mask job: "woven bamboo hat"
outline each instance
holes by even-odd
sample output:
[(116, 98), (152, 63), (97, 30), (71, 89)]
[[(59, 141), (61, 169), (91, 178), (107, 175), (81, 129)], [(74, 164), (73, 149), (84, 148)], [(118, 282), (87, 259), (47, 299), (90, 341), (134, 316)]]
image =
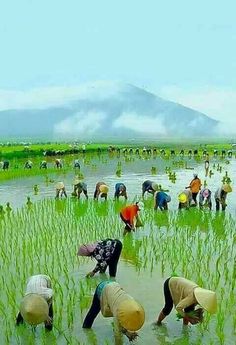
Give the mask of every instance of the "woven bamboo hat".
[(136, 331), (140, 329), (143, 325), (145, 320), (145, 313), (143, 307), (138, 303), (134, 300), (124, 300), (119, 306), (117, 310), (117, 316), (118, 320), (122, 327), (129, 331)]
[(49, 316), (49, 308), (48, 304), (44, 298), (37, 294), (27, 294), (23, 299), (20, 306), (20, 312), (24, 320), (28, 323), (32, 325), (37, 325), (47, 320)]

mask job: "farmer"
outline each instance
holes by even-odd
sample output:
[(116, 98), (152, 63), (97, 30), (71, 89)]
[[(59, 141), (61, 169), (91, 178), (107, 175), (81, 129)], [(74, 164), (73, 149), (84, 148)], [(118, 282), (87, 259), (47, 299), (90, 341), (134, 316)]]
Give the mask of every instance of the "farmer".
[(196, 199), (199, 192), (201, 188), (201, 180), (199, 179), (197, 174), (195, 174), (197, 173), (193, 174), (193, 178), (194, 177), (192, 181), (191, 181), (189, 186), (185, 188), (190, 188), (190, 189), (192, 193), (192, 198), (195, 203), (196, 206), (197, 204), (197, 199)]
[(39, 274), (30, 277), (27, 283), (25, 295), (21, 302), (20, 311), (16, 319), (16, 325), (22, 324), (24, 321), (34, 326), (44, 322), (46, 330), (52, 330), (53, 324), (53, 308), (52, 301), (53, 291), (51, 285), (51, 279), (47, 275)]
[(55, 164), (56, 168), (62, 168), (62, 160), (60, 159), (55, 159)]
[(27, 197), (26, 207), (27, 206), (29, 208), (31, 208), (33, 204), (30, 198), (31, 197)]
[(115, 192), (114, 197), (115, 199), (119, 199), (120, 196), (124, 196), (124, 197), (127, 201), (127, 195), (126, 186), (122, 183), (116, 183), (115, 188)]
[(130, 341), (132, 341), (138, 337), (137, 331), (143, 326), (145, 319), (145, 313), (143, 307), (132, 297), (125, 292), (117, 282), (107, 281), (102, 281), (97, 287), (95, 291), (91, 307), (87, 314), (83, 323), (83, 328), (91, 328), (95, 319), (101, 310), (101, 312), (104, 317), (114, 317), (114, 327), (117, 335), (121, 335), (121, 333), (127, 336)]
[(154, 194), (158, 189), (158, 184), (155, 183), (155, 182), (148, 180), (147, 180), (143, 182), (142, 187), (142, 197), (144, 197), (145, 192), (150, 193), (154, 195)]
[(3, 170), (8, 170), (9, 168), (9, 161), (4, 161), (3, 164), (3, 168), (2, 166)]
[[(210, 290), (205, 289), (200, 287), (195, 283), (189, 280), (182, 277), (169, 277), (164, 283), (164, 289), (165, 305), (160, 313), (156, 322), (159, 326), (168, 314), (169, 315), (174, 305), (180, 317), (183, 318), (183, 324), (188, 326), (188, 323), (195, 324), (201, 322), (203, 318), (203, 309), (207, 311), (212, 314), (216, 313), (217, 309), (217, 304), (216, 293)], [(196, 305), (198, 305), (202, 308), (195, 309)]]
[(162, 211), (164, 210), (168, 210), (168, 205), (167, 203), (171, 201), (171, 197), (169, 195), (162, 191), (157, 191), (154, 195), (154, 210), (157, 210), (158, 208)]
[(205, 188), (201, 190), (199, 196), (199, 206), (202, 210), (203, 207), (207, 207), (211, 210), (212, 209), (211, 192), (208, 188)]
[(190, 190), (186, 189), (181, 193), (180, 193), (178, 197), (179, 203), (178, 209), (189, 208), (191, 204), (192, 198), (192, 194)]
[(80, 164), (78, 159), (75, 159), (74, 162), (74, 168), (76, 168), (80, 169)]
[(63, 182), (58, 182), (56, 185), (56, 197), (55, 197), (56, 199), (63, 196), (64, 195), (67, 199), (67, 196), (64, 184)]
[(122, 220), (125, 224), (124, 233), (122, 234), (126, 235), (127, 232), (135, 231), (135, 229), (136, 227), (141, 225), (141, 221), (139, 217), (138, 212), (142, 210), (144, 208), (144, 204), (141, 202), (136, 202), (135, 204), (129, 205), (121, 209), (120, 216)]
[(47, 169), (47, 162), (45, 160), (41, 162), (40, 165), (40, 169)]
[(105, 182), (98, 182), (96, 185), (94, 195), (94, 199), (98, 200), (99, 196), (99, 195), (106, 200), (107, 200), (107, 196), (109, 189)]
[(12, 210), (12, 208), (9, 201), (8, 203), (7, 201), (6, 206), (6, 210), (9, 214)]
[(215, 193), (216, 211), (219, 211), (220, 209), (220, 204), (222, 208), (222, 211), (225, 211), (227, 205), (226, 202), (227, 193), (232, 192), (232, 187), (228, 184), (223, 184), (220, 188), (219, 187)]
[(74, 188), (73, 195), (77, 196), (78, 199), (80, 199), (80, 196), (83, 191), (84, 196), (85, 194), (86, 199), (88, 199), (87, 184), (83, 182), (76, 177), (73, 184), (74, 186)]
[(205, 164), (205, 176), (207, 177), (208, 176), (209, 168), (209, 160), (206, 160), (204, 166)]
[(32, 169), (33, 164), (32, 161), (29, 160), (25, 162), (24, 169)]
[(117, 267), (122, 248), (122, 244), (119, 240), (115, 239), (106, 239), (98, 242), (93, 243), (89, 244), (84, 244), (80, 246), (78, 252), (78, 256), (90, 256), (91, 258), (95, 258), (98, 262), (96, 266), (92, 271), (87, 274), (87, 277), (93, 277), (97, 272), (104, 273), (109, 265), (109, 273), (110, 277), (116, 277)]

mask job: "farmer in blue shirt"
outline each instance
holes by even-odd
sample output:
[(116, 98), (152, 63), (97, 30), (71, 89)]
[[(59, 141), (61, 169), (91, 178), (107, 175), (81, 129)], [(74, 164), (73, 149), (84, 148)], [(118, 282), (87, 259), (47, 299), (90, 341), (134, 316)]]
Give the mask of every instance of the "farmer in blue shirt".
[(154, 210), (157, 210), (158, 208), (158, 206), (161, 211), (166, 210), (168, 210), (168, 202), (172, 201), (171, 200), (171, 197), (164, 192), (162, 191), (157, 191), (154, 195)]
[(127, 197), (126, 186), (122, 183), (116, 183), (115, 188), (115, 192), (114, 197), (115, 199), (119, 199), (120, 196), (124, 196), (124, 197), (127, 201)]

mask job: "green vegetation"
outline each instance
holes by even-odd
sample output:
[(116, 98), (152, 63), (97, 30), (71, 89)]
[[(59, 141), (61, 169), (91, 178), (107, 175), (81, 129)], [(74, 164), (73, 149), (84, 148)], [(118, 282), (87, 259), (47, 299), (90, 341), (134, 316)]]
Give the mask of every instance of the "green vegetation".
[[(107, 237), (121, 238), (123, 242), (122, 261), (117, 279), (127, 264), (126, 273), (130, 270), (130, 264), (140, 275), (140, 286), (145, 286), (145, 278), (160, 270), (163, 279), (173, 273), (184, 276), (204, 286), (217, 291), (219, 304), (218, 315), (210, 318), (208, 314), (201, 325), (195, 326), (196, 344), (229, 344), (234, 336), (236, 295), (235, 294), (236, 272), (234, 263), (236, 259), (235, 245), (236, 239), (235, 235), (236, 221), (229, 215), (208, 213), (194, 209), (182, 212), (158, 212), (154, 215), (150, 200), (145, 201), (145, 210), (143, 215), (144, 227), (139, 229), (136, 234), (131, 234), (122, 239), (123, 226), (118, 216), (122, 203), (83, 201), (69, 200), (44, 200), (15, 212), (5, 213), (0, 216), (1, 242), (1, 278), (0, 282), (1, 294), (0, 310), (2, 315), (1, 330), (3, 344), (21, 344), (27, 336), (28, 344), (86, 344), (113, 344), (111, 328), (97, 328), (95, 332), (101, 340), (89, 340), (81, 330), (82, 321), (89, 306), (96, 285), (101, 278), (85, 279), (86, 267), (94, 264), (86, 258), (77, 258), (76, 254), (79, 243), (87, 243)], [(52, 334), (45, 333), (43, 326), (39, 326), (36, 333), (30, 331), (28, 326), (15, 327), (14, 321), (25, 286), (26, 281), (29, 276), (38, 273), (45, 273), (52, 277), (54, 289), (55, 328)], [(156, 302), (157, 295), (162, 293), (162, 288), (154, 280), (147, 290), (153, 303), (151, 310), (146, 310), (147, 315), (159, 312)], [(148, 325), (141, 335), (140, 342), (144, 339), (154, 344), (155, 336)], [(183, 336), (181, 344), (193, 344)], [(205, 342), (199, 342), (205, 332)]]

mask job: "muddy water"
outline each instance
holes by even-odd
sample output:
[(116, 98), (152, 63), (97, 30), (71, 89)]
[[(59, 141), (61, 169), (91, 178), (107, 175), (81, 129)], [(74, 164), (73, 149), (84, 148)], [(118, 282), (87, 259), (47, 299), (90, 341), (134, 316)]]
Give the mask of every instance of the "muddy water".
[[(227, 171), (233, 182), (236, 175), (236, 163), (235, 159), (231, 159), (228, 165), (225, 160), (212, 159), (209, 164), (214, 174), (210, 177), (205, 175), (204, 160), (197, 161), (193, 158), (191, 159), (187, 158), (181, 159), (179, 157), (172, 159), (165, 159), (158, 157), (143, 157), (131, 156), (127, 160), (122, 155), (120, 158), (103, 155), (100, 157), (94, 157), (90, 160), (86, 159), (80, 159), (81, 171), (84, 175), (84, 180), (87, 184), (89, 197), (92, 198), (95, 186), (98, 181), (103, 181), (107, 183), (110, 188), (109, 197), (113, 199), (115, 182), (123, 182), (127, 186), (128, 196), (130, 201), (137, 197), (141, 197), (141, 186), (144, 180), (152, 180), (162, 185), (162, 187), (168, 190), (172, 200), (168, 207), (171, 209), (176, 209), (178, 204), (177, 197), (180, 192), (188, 185), (192, 178), (194, 173), (198, 173), (202, 181), (206, 180), (208, 186), (214, 195), (215, 190), (221, 185), (223, 177)], [(26, 197), (30, 196), (33, 202), (46, 198), (53, 198), (55, 195), (55, 185), (57, 181), (64, 181), (68, 195), (70, 196), (73, 189), (72, 182), (75, 174), (75, 170), (71, 168), (70, 172), (64, 174), (57, 171), (55, 174), (50, 174), (49, 178), (50, 182), (46, 182), (45, 176), (41, 176), (18, 179), (0, 183), (0, 204), (4, 205), (9, 201), (14, 208), (23, 206), (26, 201)], [(236, 208), (236, 201), (234, 190), (228, 197), (228, 210), (234, 213)], [(176, 172), (176, 180), (173, 184), (168, 178), (168, 175), (165, 170), (166, 167), (170, 167), (172, 171)], [(118, 162), (120, 161), (122, 170), (121, 177), (117, 177), (116, 172)], [(181, 161), (186, 162), (188, 169), (179, 167), (173, 163)], [(37, 196), (34, 192), (33, 187), (36, 183), (40, 187)], [(218, 162), (222, 167), (221, 174), (216, 168), (212, 168), (214, 163), (217, 167)], [(151, 167), (157, 168), (157, 175), (151, 175)], [(68, 165), (72, 166), (71, 157), (65, 159)], [(213, 198), (213, 206), (214, 204), (214, 196)]]
[[(170, 210), (177, 209), (177, 196), (191, 180), (193, 172), (198, 172), (200, 178), (207, 181), (209, 188), (214, 192), (219, 185), (226, 170), (233, 181), (236, 174), (236, 165), (234, 159), (229, 164), (223, 164), (222, 174), (214, 170), (214, 176), (205, 178), (204, 161), (198, 162), (192, 159), (186, 161), (193, 170), (174, 167), (171, 160), (165, 160), (160, 158), (142, 159), (126, 162), (122, 159), (104, 157), (100, 159), (95, 159), (89, 164), (81, 160), (81, 170), (84, 174), (85, 180), (88, 185), (89, 197), (92, 198), (96, 182), (101, 180), (106, 182), (110, 187), (110, 198), (113, 197), (115, 183), (122, 180), (127, 186), (129, 200), (141, 195), (141, 185), (144, 180), (151, 179), (162, 185), (165, 189), (169, 189), (172, 200), (169, 206)], [(176, 321), (176, 314), (173, 310), (166, 320), (165, 325), (153, 328), (152, 323), (163, 306), (163, 282), (173, 272), (167, 268), (163, 275), (160, 265), (156, 265), (153, 271), (144, 268), (138, 271), (132, 260), (128, 261), (122, 257), (119, 264), (117, 279), (124, 289), (144, 305), (146, 312), (146, 322), (140, 333), (136, 344), (158, 344), (162, 345), (169, 344), (181, 345), (190, 344), (216, 345), (220, 344), (217, 334), (215, 334), (216, 316), (211, 317), (210, 325), (208, 330), (202, 330), (200, 326), (183, 328), (182, 323)], [(0, 185), (0, 203), (5, 204), (8, 200), (14, 208), (20, 207), (25, 204), (26, 197), (30, 196), (33, 202), (46, 198), (55, 198), (55, 182), (59, 180), (63, 180), (69, 195), (72, 190), (73, 171), (64, 175), (53, 174), (50, 178), (55, 181), (46, 183), (43, 176), (6, 182)], [(45, 335), (43, 344), (88, 344), (93, 345), (114, 344), (111, 318), (105, 319), (99, 314), (91, 331), (84, 331), (81, 327), (83, 319), (86, 314), (87, 308), (85, 308), (80, 316), (80, 300), (76, 299), (74, 308), (78, 317), (71, 328), (64, 328), (61, 335), (55, 328), (53, 333)], [(40, 325), (33, 334), (28, 327), (18, 334), (18, 341), (13, 340), (10, 344), (42, 344), (42, 333), (43, 329)], [(85, 274), (94, 267), (94, 262), (85, 259), (77, 271), (68, 266), (69, 275), (86, 285)], [(149, 224), (145, 224), (146, 228), (131, 235), (136, 242), (150, 236)], [(230, 336), (233, 326), (228, 324), (225, 330), (226, 340), (225, 344), (230, 345), (236, 343), (235, 336)], [(228, 212), (235, 214), (235, 191), (228, 195)], [(165, 171), (166, 165), (176, 172), (177, 179), (175, 183), (170, 182)], [(117, 177), (115, 173), (118, 161), (122, 162), (122, 177)], [(162, 233), (166, 232), (164, 227), (158, 229), (155, 240), (160, 242)], [(34, 183), (39, 185), (39, 194), (34, 196), (33, 188)], [(85, 289), (87, 295), (91, 300), (94, 289)], [(92, 279), (94, 287), (101, 279), (99, 275)], [(153, 166), (157, 168), (157, 175), (151, 175), (150, 171)], [(62, 312), (65, 319), (67, 311), (65, 306)], [(63, 287), (63, 273), (59, 281)], [(72, 343), (67, 341), (65, 337), (74, 339)], [(123, 338), (123, 344), (128, 344), (127, 338)], [(64, 293), (66, 294), (66, 287)]]

